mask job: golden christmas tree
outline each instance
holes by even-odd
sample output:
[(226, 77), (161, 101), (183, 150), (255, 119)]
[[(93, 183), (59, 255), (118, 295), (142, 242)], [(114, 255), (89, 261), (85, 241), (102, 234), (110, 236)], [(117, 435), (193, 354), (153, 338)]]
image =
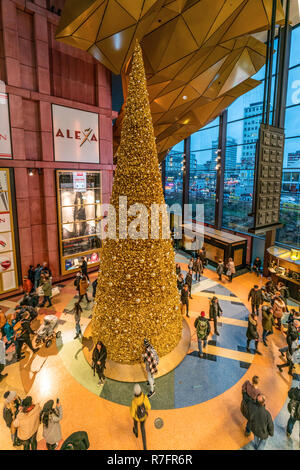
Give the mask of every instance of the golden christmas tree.
[[(143, 342), (146, 337), (156, 349), (160, 357), (172, 351), (181, 338), (182, 326), (182, 319), (179, 306), (180, 302), (177, 289), (174, 254), (170, 239), (163, 235), (163, 216), (151, 224), (151, 204), (165, 204), (160, 173), (148, 95), (141, 48), (137, 42), (134, 53), (128, 88), (128, 93), (118, 153), (118, 160), (110, 204), (116, 209), (116, 239), (106, 238), (101, 253), (101, 260), (98, 278), (98, 285), (92, 321), (92, 332), (94, 342), (101, 340), (107, 348), (109, 358), (119, 363), (132, 364), (141, 362), (141, 355), (144, 350)], [(127, 207), (137, 204), (143, 204), (147, 210), (148, 224), (138, 224), (138, 218), (134, 216), (134, 211), (129, 213), (126, 221), (121, 222), (126, 201), (123, 197), (127, 197)], [(138, 235), (134, 238), (129, 236), (134, 226)], [(110, 213), (108, 221), (109, 228), (114, 225)], [(156, 238), (152, 239), (154, 229), (158, 230)]]

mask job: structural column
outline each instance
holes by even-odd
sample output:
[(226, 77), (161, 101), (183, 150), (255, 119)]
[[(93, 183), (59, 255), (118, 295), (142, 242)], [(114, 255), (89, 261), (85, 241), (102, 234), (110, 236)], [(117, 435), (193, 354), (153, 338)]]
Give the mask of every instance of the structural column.
[(217, 230), (220, 230), (222, 225), (223, 211), (224, 182), (225, 169), (226, 147), (226, 140), (227, 118), (228, 113), (226, 109), (220, 116), (219, 126), (219, 130), (218, 151), (216, 155), (216, 188), (215, 211), (215, 223), (214, 225)]
[(186, 217), (187, 219), (188, 214), (185, 209), (185, 205), (189, 204), (189, 191), (190, 169), (190, 155), (191, 139), (191, 135), (184, 140), (184, 147), (183, 170), (183, 183), (182, 206), (182, 221), (184, 224)]

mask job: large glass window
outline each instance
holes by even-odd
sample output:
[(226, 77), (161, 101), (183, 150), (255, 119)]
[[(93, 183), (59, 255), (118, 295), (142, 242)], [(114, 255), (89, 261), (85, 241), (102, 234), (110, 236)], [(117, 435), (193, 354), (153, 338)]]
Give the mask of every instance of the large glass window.
[[(164, 186), (165, 192), (165, 201), (167, 205), (172, 206), (173, 204), (177, 204), (182, 205), (183, 179), (183, 171), (184, 149), (184, 142), (183, 140), (171, 149), (165, 159), (165, 182)], [(175, 212), (180, 216), (179, 210)]]
[(282, 186), (280, 210), (280, 220), (284, 225), (282, 228), (277, 230), (276, 238), (277, 242), (297, 247), (300, 247), (300, 232), (299, 228), (300, 224), (300, 54), (299, 50), (300, 28), (297, 27), (292, 30), (289, 75), (288, 79), (287, 104), (285, 120), (285, 136), (286, 134), (282, 179)]
[(216, 162), (218, 145), (219, 131), (219, 117), (211, 123), (200, 130), (191, 136), (190, 174), (189, 191), (189, 203), (193, 205), (193, 217), (196, 217), (196, 204), (204, 204), (204, 222), (214, 224), (215, 214), (216, 180)]

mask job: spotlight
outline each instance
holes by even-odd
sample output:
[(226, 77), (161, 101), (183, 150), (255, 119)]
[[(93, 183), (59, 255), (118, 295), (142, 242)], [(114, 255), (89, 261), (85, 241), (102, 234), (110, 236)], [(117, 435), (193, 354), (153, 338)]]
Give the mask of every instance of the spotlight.
[(29, 169), (28, 171), (28, 175), (31, 176), (33, 176), (35, 172), (34, 173), (34, 169)]

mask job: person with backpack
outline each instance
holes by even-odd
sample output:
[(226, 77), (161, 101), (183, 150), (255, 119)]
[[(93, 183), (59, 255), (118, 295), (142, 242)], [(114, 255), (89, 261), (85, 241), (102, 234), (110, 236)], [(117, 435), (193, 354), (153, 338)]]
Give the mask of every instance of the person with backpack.
[(157, 374), (157, 367), (159, 362), (159, 358), (157, 352), (147, 339), (145, 337), (144, 342), (145, 350), (142, 356), (144, 361), (148, 379), (148, 383), (150, 386), (150, 391), (147, 396), (150, 398), (155, 394), (155, 390), (154, 375)]
[(62, 412), (62, 408), (59, 402), (59, 398), (56, 401), (56, 405), (54, 408), (54, 401), (50, 400), (45, 403), (42, 410), (40, 414), (40, 421), (43, 425), (43, 436), (46, 441), (46, 445), (48, 450), (55, 450), (60, 440), (62, 439), (60, 423), (63, 415)]
[(89, 286), (88, 280), (85, 275), (83, 275), (80, 277), (79, 286), (79, 302), (78, 300), (79, 304), (85, 296), (87, 303), (91, 303), (91, 299), (89, 299), (87, 294), (88, 290), (88, 284)]
[(290, 416), (287, 425), (286, 434), (289, 439), (291, 435), (296, 421), (300, 421), (300, 384), (299, 382), (298, 387), (293, 387), (289, 390), (288, 395), (290, 399), (289, 403), (288, 404), (288, 410), (290, 414)]
[(202, 311), (200, 316), (195, 320), (194, 326), (196, 329), (197, 337), (198, 339), (199, 357), (203, 357), (203, 351), (202, 346), (206, 347), (207, 343), (207, 339), (210, 333), (211, 329), (209, 321), (205, 317), (205, 313), (206, 312)]
[(8, 391), (4, 393), (3, 418), (7, 426), (10, 430), (12, 442), (14, 446), (16, 445), (17, 435), (16, 429), (13, 424), (14, 419), (15, 420), (20, 408), (22, 400), (15, 391)]
[(148, 414), (151, 408), (151, 406), (147, 395), (143, 394), (141, 388), (139, 384), (134, 384), (134, 397), (131, 403), (130, 410), (131, 417), (132, 417), (134, 422), (133, 431), (134, 435), (138, 438), (138, 423), (140, 423), (143, 445), (144, 450), (147, 450), (146, 441), (145, 423), (148, 417)]
[(247, 345), (246, 349), (248, 353), (251, 353), (250, 347), (250, 343), (253, 339), (255, 343), (255, 353), (259, 355), (263, 355), (262, 354), (258, 349), (259, 337), (257, 329), (258, 325), (258, 322), (256, 318), (255, 314), (251, 313), (248, 318), (248, 325), (246, 333), (247, 341)]

